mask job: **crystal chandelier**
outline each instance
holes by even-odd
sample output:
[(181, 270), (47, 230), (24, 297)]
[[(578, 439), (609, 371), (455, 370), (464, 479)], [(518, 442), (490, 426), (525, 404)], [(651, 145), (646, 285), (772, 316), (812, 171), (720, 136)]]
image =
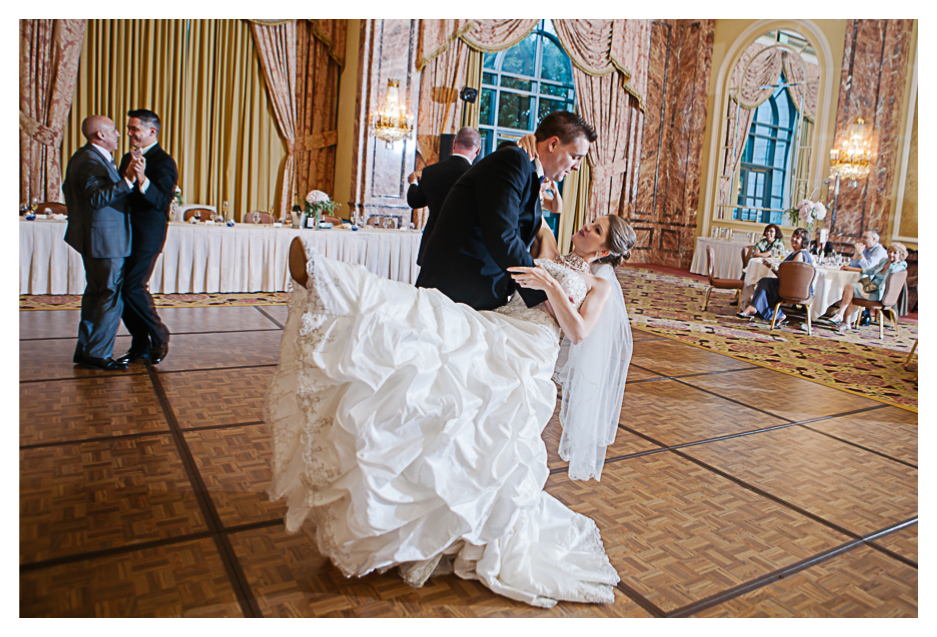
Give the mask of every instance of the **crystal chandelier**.
[(370, 129), (370, 134), (381, 140), (385, 141), (387, 148), (393, 148), (394, 143), (399, 140), (411, 138), (413, 130), (413, 116), (407, 113), (406, 107), (400, 103), (399, 94), (399, 80), (389, 79), (384, 104), (377, 112), (371, 114)]
[(841, 149), (830, 149), (830, 161), (831, 171), (834, 175), (853, 182), (868, 176), (871, 166), (871, 151), (864, 118), (858, 116), (853, 125), (849, 127), (848, 136)]

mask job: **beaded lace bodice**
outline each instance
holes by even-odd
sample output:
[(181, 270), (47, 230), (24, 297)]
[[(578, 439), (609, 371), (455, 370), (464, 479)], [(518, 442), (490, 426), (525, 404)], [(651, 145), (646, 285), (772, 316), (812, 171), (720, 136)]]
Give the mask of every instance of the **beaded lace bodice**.
[[(585, 281), (579, 272), (569, 266), (547, 259), (536, 259), (535, 264), (541, 266), (559, 282), (561, 286), (573, 300), (575, 306), (578, 310), (584, 300), (588, 290)], [(520, 294), (515, 293), (508, 303), (494, 311), (502, 314), (548, 327), (553, 330), (559, 335), (559, 326), (547, 310), (544, 304), (528, 308)]]

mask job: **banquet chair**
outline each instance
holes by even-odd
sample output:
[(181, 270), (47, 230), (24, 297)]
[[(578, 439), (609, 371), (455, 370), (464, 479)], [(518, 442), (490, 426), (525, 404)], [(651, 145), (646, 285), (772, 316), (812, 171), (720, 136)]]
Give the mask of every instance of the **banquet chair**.
[(289, 269), (291, 276), (300, 286), (305, 287), (308, 280), (308, 276), (306, 266), (307, 261), (303, 241), (298, 235), (291, 241), (288, 260)]
[[(915, 339), (915, 342), (911, 349), (907, 358), (903, 366), (906, 370), (907, 369), (915, 352), (918, 345), (918, 339)], [(916, 382), (918, 375), (916, 370), (914, 378)]]
[(397, 228), (397, 221), (393, 217), (377, 215), (374, 215), (367, 219), (367, 225), (382, 228)]
[(810, 263), (795, 261), (787, 261), (779, 264), (777, 274), (779, 281), (779, 287), (778, 291), (779, 299), (774, 308), (770, 329), (774, 330), (778, 309), (782, 304), (795, 305), (803, 305), (806, 309), (807, 334), (812, 335), (810, 308), (813, 301), (812, 287), (818, 275), (816, 268)]
[(751, 246), (746, 246), (741, 249), (741, 254), (742, 268), (743, 272), (746, 269), (754, 251), (754, 248)]
[[(898, 331), (897, 314), (893, 306), (897, 304), (898, 298), (907, 279), (907, 271), (894, 272), (888, 275), (885, 282), (885, 292), (881, 301), (867, 300), (853, 297), (852, 305), (879, 311), (879, 339), (884, 340), (884, 313), (887, 312), (897, 335)], [(857, 312), (856, 328), (858, 329), (861, 312)]]
[(201, 221), (205, 221), (211, 219), (212, 211), (207, 208), (188, 208), (184, 214), (183, 221), (188, 222), (193, 217), (197, 216)]
[(322, 222), (326, 222), (331, 223), (335, 226), (339, 226), (343, 224), (343, 219), (330, 215), (322, 215), (321, 220)]
[(37, 205), (36, 212), (40, 214), (54, 214), (67, 215), (67, 208), (65, 204), (57, 202), (42, 202)]
[(250, 224), (273, 224), (276, 220), (274, 216), (271, 213), (262, 211), (252, 211), (245, 214), (243, 218), (243, 223)]
[(709, 284), (706, 290), (702, 311), (706, 311), (712, 289), (724, 289), (735, 290), (737, 295), (736, 299), (739, 311), (741, 311), (741, 291), (744, 286), (744, 281), (739, 279), (719, 279), (714, 276), (715, 260), (715, 250), (710, 246), (706, 246), (707, 262), (707, 268)]

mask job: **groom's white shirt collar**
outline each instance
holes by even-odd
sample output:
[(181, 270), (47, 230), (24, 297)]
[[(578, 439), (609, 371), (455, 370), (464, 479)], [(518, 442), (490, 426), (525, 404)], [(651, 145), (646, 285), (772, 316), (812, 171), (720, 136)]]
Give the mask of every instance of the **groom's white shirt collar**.
[(544, 170), (539, 158), (535, 158), (534, 162), (538, 177), (542, 180), (544, 177)]

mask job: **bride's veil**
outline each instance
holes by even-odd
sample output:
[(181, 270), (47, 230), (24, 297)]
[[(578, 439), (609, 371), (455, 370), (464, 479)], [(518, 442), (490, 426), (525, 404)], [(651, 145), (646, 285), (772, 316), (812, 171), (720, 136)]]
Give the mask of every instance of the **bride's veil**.
[[(562, 431), (559, 447), (560, 457), (569, 461), (569, 478), (577, 480), (600, 479), (607, 448), (615, 439), (632, 350), (632, 334), (620, 285), (611, 266), (605, 263), (592, 268), (593, 274), (609, 281), (614, 289), (592, 333), (577, 346), (564, 339), (554, 378), (562, 388), (562, 400), (560, 412)], [(569, 351), (564, 361), (562, 354)]]

